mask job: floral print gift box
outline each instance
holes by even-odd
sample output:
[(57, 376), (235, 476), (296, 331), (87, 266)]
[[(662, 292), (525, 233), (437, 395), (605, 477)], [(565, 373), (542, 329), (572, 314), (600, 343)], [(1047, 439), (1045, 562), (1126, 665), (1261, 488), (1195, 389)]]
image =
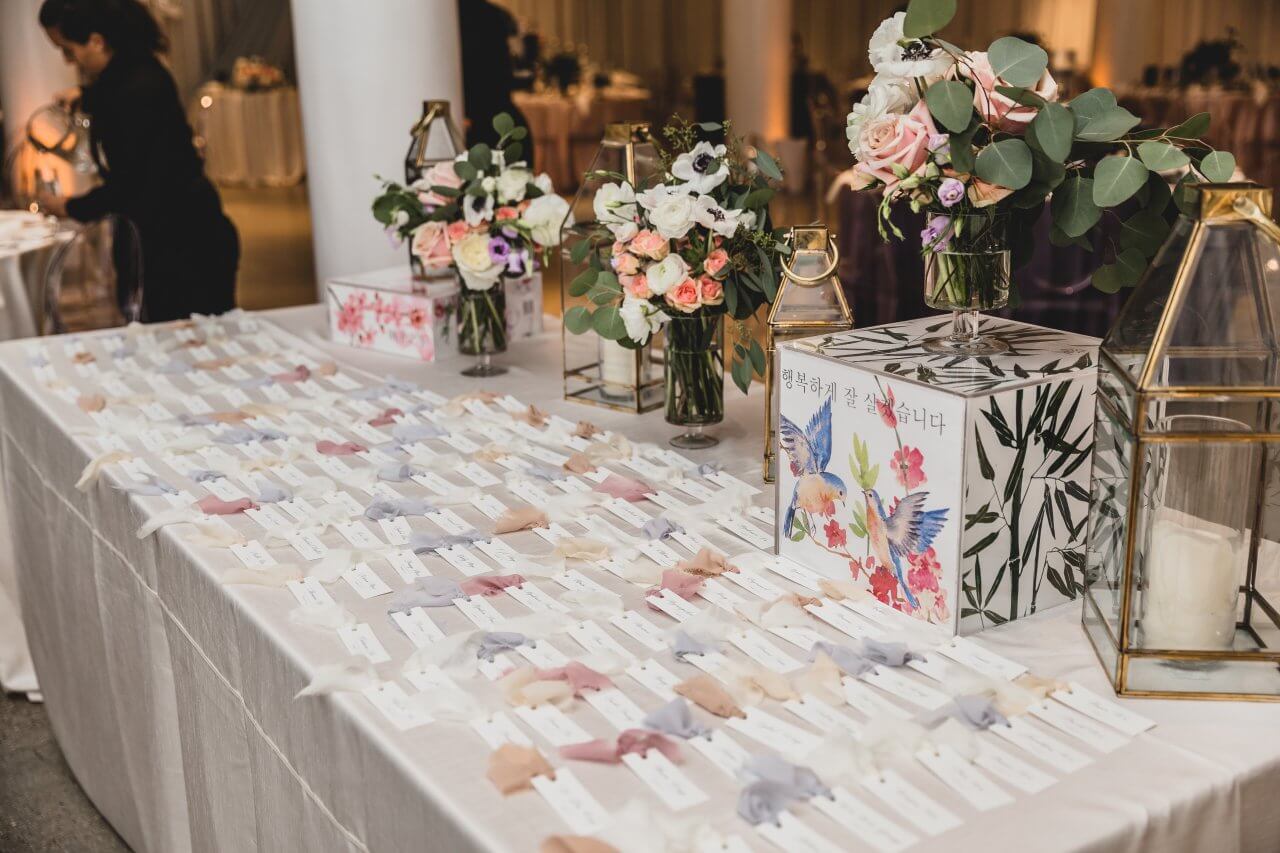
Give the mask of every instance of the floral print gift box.
[(1000, 319), (983, 318), (984, 329), (1010, 344), (1009, 352), (981, 359), (929, 353), (920, 344), (949, 328), (950, 318), (929, 318), (788, 343), (778, 348), (779, 417), (778, 551), (832, 579), (852, 580), (895, 609), (965, 635), (1074, 599), (1081, 591), (1089, 486), (1097, 340)]

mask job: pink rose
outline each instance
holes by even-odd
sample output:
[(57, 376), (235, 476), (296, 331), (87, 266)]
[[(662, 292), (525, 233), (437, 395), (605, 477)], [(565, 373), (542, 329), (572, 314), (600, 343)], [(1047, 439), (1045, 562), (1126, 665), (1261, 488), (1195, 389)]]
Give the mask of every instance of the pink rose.
[(647, 278), (644, 274), (639, 274), (635, 275), (622, 275), (619, 280), (625, 292), (634, 298), (647, 299), (653, 295), (648, 285)]
[(450, 242), (445, 224), (437, 221), (427, 221), (412, 232), (411, 249), (413, 254), (421, 263), (424, 269), (430, 271), (446, 269), (452, 262), (450, 250)]
[[(995, 74), (986, 52), (970, 52), (966, 54), (969, 63), (967, 67), (958, 64), (963, 73), (972, 78), (975, 84), (974, 105), (981, 118), (1005, 131), (1022, 133), (1038, 112), (1037, 107), (1025, 106), (996, 91), (997, 86), (1012, 85)], [(1058, 100), (1058, 85), (1046, 69), (1030, 91), (1047, 101), (1054, 102)]]
[(503, 206), (496, 209), (494, 217), (495, 221), (500, 221), (516, 219), (519, 217), (519, 212), (516, 208), (509, 206)]
[(625, 241), (615, 240), (611, 247), (611, 253), (614, 257), (620, 255), (629, 251), (628, 245)]
[(657, 261), (661, 260), (669, 254), (669, 244), (667, 239), (652, 231), (646, 229), (638, 232), (635, 237), (631, 240), (629, 248), (635, 254)]
[(700, 290), (698, 283), (691, 279), (685, 280), (671, 288), (665, 293), (665, 299), (670, 306), (683, 313), (692, 313), (701, 307)]
[(457, 188), (461, 186), (462, 180), (454, 171), (452, 161), (438, 163), (432, 166), (414, 186), (427, 190), (419, 194), (420, 200), (425, 204), (437, 206), (442, 206), (453, 201), (428, 190), (433, 186), (442, 186), (452, 188)]
[(1011, 194), (1013, 190), (984, 181), (978, 178), (973, 177), (969, 186), (968, 194), (971, 204), (978, 208), (983, 208), (994, 204), (1002, 200)]
[(724, 297), (723, 284), (709, 277), (704, 277), (699, 280), (701, 301), (705, 305), (712, 306), (722, 304)]
[(928, 146), (929, 139), (938, 132), (923, 98), (908, 114), (887, 114), (865, 123), (859, 135), (858, 164), (857, 174), (882, 181), (886, 186), (886, 193), (892, 193), (900, 179), (894, 168), (908, 174), (913, 173), (926, 163), (930, 153)]
[(616, 273), (620, 275), (635, 275), (639, 268), (639, 259), (634, 255), (626, 252), (613, 256), (611, 263)]
[(464, 220), (458, 220), (448, 224), (446, 230), (448, 238), (450, 244), (455, 244), (462, 240), (469, 232), (469, 227)]
[(726, 251), (718, 248), (709, 253), (705, 259), (703, 265), (704, 271), (709, 275), (713, 276), (720, 272), (727, 264), (729, 259)]

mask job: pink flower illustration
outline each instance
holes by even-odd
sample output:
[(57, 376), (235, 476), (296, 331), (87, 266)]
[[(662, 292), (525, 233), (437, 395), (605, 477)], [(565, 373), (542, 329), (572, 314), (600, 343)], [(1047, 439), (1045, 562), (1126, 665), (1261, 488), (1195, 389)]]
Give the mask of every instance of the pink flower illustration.
[(923, 470), (924, 457), (919, 449), (908, 446), (904, 446), (893, 454), (893, 464), (896, 478), (901, 485), (909, 491), (913, 490), (925, 482), (927, 478)]
[(872, 594), (883, 603), (897, 609), (902, 609), (902, 604), (898, 597), (899, 584), (893, 572), (886, 565), (880, 565), (873, 571), (869, 573), (869, 578)]
[(357, 305), (354, 296), (348, 298), (341, 307), (338, 314), (337, 325), (338, 331), (347, 334), (354, 334), (362, 330), (364, 313), (362, 306)]
[(936, 557), (935, 549), (931, 547), (924, 552), (919, 554), (907, 555), (910, 566), (907, 574), (908, 583), (913, 593), (928, 591), (936, 593), (940, 590), (939, 583), (941, 572), (941, 567)]
[(886, 389), (884, 400), (878, 400), (874, 402), (878, 413), (885, 425), (890, 428), (896, 429), (898, 425), (898, 420), (894, 410), (895, 402), (895, 398), (891, 387)]
[(426, 310), (419, 306), (415, 306), (408, 311), (407, 318), (411, 326), (415, 329), (420, 329), (427, 324), (429, 318)]
[(828, 547), (845, 547), (847, 542), (847, 532), (836, 519), (832, 518), (823, 528), (827, 538)]

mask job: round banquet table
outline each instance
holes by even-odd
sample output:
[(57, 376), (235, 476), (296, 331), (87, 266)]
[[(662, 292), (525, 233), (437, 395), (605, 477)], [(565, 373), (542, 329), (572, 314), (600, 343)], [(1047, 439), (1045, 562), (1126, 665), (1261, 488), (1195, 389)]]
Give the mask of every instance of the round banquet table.
[[(293, 599), (283, 590), (260, 586), (225, 586), (217, 579), (235, 560), (166, 531), (145, 540), (134, 537), (141, 505), (115, 489), (115, 471), (84, 493), (72, 487), (91, 454), (87, 440), (69, 429), (88, 420), (75, 407), (39, 388), (28, 363), (30, 350), (17, 342), (0, 345), (0, 417), (10, 506), (19, 536), (22, 598), (31, 642), (55, 734), (79, 782), (125, 840), (137, 851), (303, 851), (532, 850), (547, 835), (567, 830), (535, 794), (501, 797), (484, 776), (488, 749), (464, 724), (437, 723), (397, 733), (363, 697), (350, 693), (294, 700), (321, 665), (335, 663), (338, 641), (286, 617)], [(1129, 704), (1158, 725), (1037, 794), (985, 814), (966, 809), (964, 823), (916, 848), (981, 853), (1013, 849), (1245, 853), (1280, 850), (1280, 751), (1276, 705), (1135, 700)], [(658, 411), (637, 418), (562, 401), (558, 332), (516, 342), (501, 359), (511, 373), (478, 383), (459, 376), (460, 357), (429, 365), (334, 345), (321, 337), (326, 309), (309, 305), (254, 315), (301, 336), (344, 369), (405, 378), (447, 396), (478, 388), (511, 394), (571, 420), (586, 418), (637, 440), (662, 441), (673, 433)], [(1079, 606), (1066, 605), (987, 631), (982, 643), (1048, 677), (1073, 680), (1106, 694), (1104, 676), (1081, 632)], [(719, 447), (695, 456), (759, 486), (761, 392), (745, 397), (729, 391)], [(767, 849), (733, 813), (738, 786), (714, 768), (691, 760), (685, 771), (712, 799), (691, 815), (751, 839), (751, 849)], [(577, 763), (573, 771), (608, 810), (647, 792), (619, 768)], [(342, 599), (361, 621), (385, 623), (385, 602)], [(400, 654), (409, 642), (382, 632)], [(736, 552), (730, 541), (713, 535), (715, 546)], [(933, 783), (925, 789), (942, 798), (947, 791)], [(639, 592), (627, 592), (629, 606), (638, 606)]]
[(305, 169), (297, 88), (288, 85), (257, 91), (242, 90), (216, 83), (208, 83), (201, 87), (193, 101), (190, 118), (196, 135), (203, 138), (206, 172), (216, 183), (238, 186), (287, 186), (296, 184), (302, 179)]
[(535, 168), (548, 174), (559, 191), (566, 192), (576, 188), (583, 174), (590, 168), (608, 124), (625, 121), (639, 121), (647, 118), (650, 93), (646, 90), (631, 87), (612, 86), (597, 90), (584, 90), (574, 94), (564, 94), (553, 91), (513, 93), (513, 100), (525, 116), (534, 144), (536, 160)]

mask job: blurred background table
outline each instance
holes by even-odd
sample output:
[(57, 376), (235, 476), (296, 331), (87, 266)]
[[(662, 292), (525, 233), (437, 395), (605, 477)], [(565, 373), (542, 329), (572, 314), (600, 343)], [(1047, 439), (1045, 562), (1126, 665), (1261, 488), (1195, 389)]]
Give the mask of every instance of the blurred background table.
[(191, 121), (196, 134), (203, 142), (207, 175), (218, 184), (241, 186), (290, 186), (302, 181), (305, 169), (298, 95), (295, 87), (288, 84), (260, 90), (246, 90), (212, 82), (200, 87), (191, 110)]

